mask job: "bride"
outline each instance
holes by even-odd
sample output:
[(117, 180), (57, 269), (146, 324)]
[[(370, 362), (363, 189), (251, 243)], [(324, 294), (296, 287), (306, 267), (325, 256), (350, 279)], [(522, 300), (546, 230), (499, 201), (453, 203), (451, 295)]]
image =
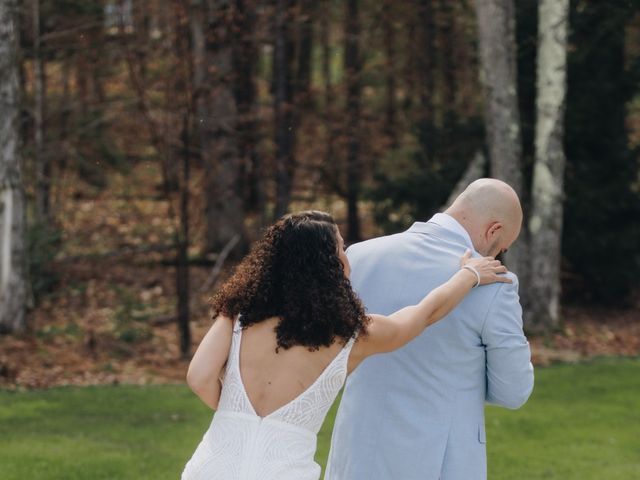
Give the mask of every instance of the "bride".
[(492, 257), (472, 258), (468, 250), (461, 259), (461, 268), (445, 283), (425, 296), (419, 304), (404, 308), (388, 316), (366, 314), (349, 281), (350, 267), (344, 251), (344, 243), (337, 226), (329, 214), (314, 210), (286, 215), (270, 228), (213, 299), (214, 322), (193, 357), (187, 376), (188, 385), (216, 413), (209, 427), (183, 472), (182, 479), (231, 480), (319, 480), (321, 468), (314, 460), (317, 436), (326, 415), (348, 375), (368, 356), (398, 349), (451, 311), (474, 286), (496, 282), (511, 282), (502, 274), (508, 270)]

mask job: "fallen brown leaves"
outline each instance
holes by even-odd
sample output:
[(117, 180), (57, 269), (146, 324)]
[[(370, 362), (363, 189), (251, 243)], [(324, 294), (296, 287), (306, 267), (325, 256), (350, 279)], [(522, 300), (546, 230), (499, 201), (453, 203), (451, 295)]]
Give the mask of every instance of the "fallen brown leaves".
[(578, 307), (571, 307), (564, 310), (564, 324), (561, 331), (547, 337), (537, 337), (530, 339), (534, 364), (545, 365), (556, 362), (572, 362), (585, 360), (598, 356), (640, 356), (640, 311), (636, 309), (617, 310), (611, 309)]
[[(91, 336), (84, 330), (82, 335), (70, 335), (62, 333), (49, 338), (32, 334), (0, 337), (0, 388), (44, 388), (67, 385), (183, 383), (189, 361), (181, 359), (178, 347), (177, 328), (173, 325), (154, 326), (152, 338), (132, 344), (116, 339), (108, 333), (104, 326), (107, 316), (92, 321), (101, 326)], [(546, 365), (557, 362), (571, 362), (582, 361), (598, 356), (640, 356), (640, 314), (636, 311), (597, 311), (571, 308), (565, 312), (566, 320), (562, 331), (548, 337), (535, 337), (530, 339), (534, 365)], [(199, 321), (192, 323), (195, 347), (209, 326), (205, 314), (199, 316)], [(88, 328), (87, 323), (80, 321), (82, 328)]]
[[(163, 310), (155, 306), (144, 312), (146, 319), (135, 319), (135, 308), (122, 310), (122, 299), (116, 292), (133, 292), (138, 287), (138, 298), (150, 298), (145, 283), (150, 281), (152, 268), (137, 268), (146, 272), (145, 281), (135, 280), (134, 270), (130, 272), (130, 280), (117, 283), (119, 290), (114, 290), (111, 276), (123, 267), (115, 266), (107, 271), (98, 269), (85, 292), (80, 294), (71, 287), (65, 295), (60, 294), (46, 302), (30, 314), (30, 330), (22, 335), (0, 337), (0, 387), (7, 388), (21, 387), (38, 388), (66, 385), (85, 385), (123, 382), (137, 384), (177, 382), (183, 381), (188, 362), (181, 358), (178, 346), (177, 329), (173, 324), (156, 327), (148, 325), (148, 314)], [(154, 295), (171, 295), (171, 277), (165, 274), (167, 278), (157, 277), (158, 285), (168, 283), (167, 290), (152, 287)], [(66, 274), (74, 277), (74, 269), (69, 269)], [(193, 312), (195, 318), (203, 312)], [(97, 297), (90, 301), (88, 294)], [(171, 302), (167, 302), (167, 308), (172, 308)], [(128, 266), (129, 271), (136, 268)]]
[[(157, 166), (151, 163), (141, 163), (125, 176), (112, 174), (108, 190), (96, 192), (74, 179), (60, 180), (58, 223), (63, 233), (62, 248), (50, 268), (60, 277), (54, 292), (48, 293), (28, 316), (28, 332), (13, 336), (0, 336), (0, 388), (43, 388), (66, 385), (85, 385), (123, 382), (137, 384), (183, 382), (189, 361), (180, 357), (177, 327), (173, 324), (154, 325), (153, 319), (175, 311), (175, 268), (171, 265), (176, 253), (166, 248), (143, 248), (148, 246), (172, 244), (175, 225), (169, 213), (169, 203), (158, 194), (160, 178)], [(195, 340), (199, 341), (207, 324), (207, 295), (195, 295), (195, 309), (191, 312)], [(190, 272), (194, 290), (206, 280), (208, 268), (194, 266)]]

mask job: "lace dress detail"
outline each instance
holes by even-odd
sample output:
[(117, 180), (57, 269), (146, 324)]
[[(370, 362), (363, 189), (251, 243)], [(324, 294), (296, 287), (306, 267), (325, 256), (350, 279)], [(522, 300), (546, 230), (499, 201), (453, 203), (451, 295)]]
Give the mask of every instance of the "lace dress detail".
[(314, 460), (317, 436), (326, 415), (346, 379), (348, 358), (355, 339), (351, 339), (329, 364), (312, 385), (291, 401), (264, 417), (258, 416), (249, 399), (240, 375), (239, 359), (242, 330), (240, 323), (236, 320), (218, 409), (210, 426), (182, 474), (182, 480), (319, 480), (321, 468)]

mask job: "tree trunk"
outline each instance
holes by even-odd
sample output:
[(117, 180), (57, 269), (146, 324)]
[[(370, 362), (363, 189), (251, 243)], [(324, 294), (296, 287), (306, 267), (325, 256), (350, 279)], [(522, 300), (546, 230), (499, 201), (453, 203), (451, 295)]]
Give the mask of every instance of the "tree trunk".
[(235, 0), (234, 30), (238, 32), (234, 40), (234, 47), (235, 97), (239, 115), (238, 126), (239, 148), (242, 166), (242, 180), (244, 201), (247, 208), (258, 213), (258, 221), (256, 226), (259, 230), (267, 223), (265, 194), (263, 165), (257, 149), (259, 126), (257, 120), (256, 102), (257, 94), (255, 80), (258, 57), (258, 50), (255, 37), (255, 30), (257, 21), (256, 6), (254, 0)]
[(197, 157), (201, 160), (204, 154), (202, 146), (200, 142), (204, 139), (201, 131), (203, 122), (207, 115), (206, 103), (207, 79), (206, 33), (206, 25), (207, 25), (203, 0), (191, 0), (189, 12), (189, 25), (191, 44), (191, 49), (193, 76), (192, 80), (193, 88), (193, 99), (195, 114), (197, 120), (195, 126), (197, 134), (193, 142), (193, 146), (197, 153)]
[[(56, 167), (56, 178), (63, 178), (68, 163), (67, 154), (69, 147), (68, 142), (70, 130), (69, 126), (73, 108), (71, 105), (71, 80), (73, 56), (69, 52), (65, 52), (61, 59), (62, 93), (59, 101), (56, 106), (56, 114), (59, 119), (57, 127), (58, 131), (57, 136), (57, 143), (60, 147), (51, 153), (50, 159), (53, 159)], [(61, 188), (52, 188), (52, 184), (53, 178), (50, 178), (49, 186), (50, 188), (50, 209), (55, 212), (62, 203), (63, 192)], [(51, 189), (55, 192), (55, 196), (51, 196)]]
[(358, 0), (347, 0), (345, 39), (345, 71), (347, 87), (347, 122), (346, 126), (347, 150), (347, 173), (346, 178), (348, 227), (347, 238), (350, 243), (359, 241), (361, 237), (358, 204), (360, 189), (360, 175), (359, 148), (360, 110), (361, 70), (359, 48), (360, 25), (358, 7)]
[(320, 19), (320, 42), (322, 45), (322, 68), (324, 83), (324, 105), (322, 119), (323, 119), (325, 135), (324, 139), (325, 149), (324, 159), (322, 167), (325, 182), (327, 182), (330, 189), (341, 194), (343, 193), (339, 183), (340, 170), (335, 159), (335, 140), (337, 135), (336, 131), (334, 109), (334, 93), (332, 85), (331, 72), (331, 56), (332, 54), (330, 36), (331, 15), (332, 5), (331, 0), (323, 0), (322, 5), (322, 11)]
[(151, 37), (150, 32), (152, 10), (154, 9), (149, 0), (138, 0), (134, 3), (129, 5), (131, 12), (131, 24), (129, 27), (132, 31), (134, 37), (141, 47), (136, 50), (136, 54), (141, 77), (143, 78), (147, 77), (148, 69), (148, 57), (150, 52), (149, 43)]
[[(183, 88), (176, 88), (176, 81), (181, 72), (173, 72), (173, 75), (167, 75), (164, 84), (164, 97), (167, 107), (167, 114), (158, 121), (154, 121), (152, 113), (153, 107), (151, 102), (146, 100), (146, 115), (149, 127), (154, 130), (151, 134), (152, 142), (161, 156), (162, 187), (167, 198), (173, 193), (180, 193), (181, 164), (179, 148), (177, 148), (176, 136), (172, 135), (175, 130), (174, 122), (180, 115), (173, 115), (173, 106)], [(185, 33), (182, 24), (182, 6), (180, 0), (162, 0), (161, 6), (167, 13), (167, 21), (165, 34), (167, 41), (162, 44), (165, 48), (164, 53), (173, 60), (183, 60), (180, 56), (175, 54), (175, 49), (178, 48), (179, 37)], [(134, 44), (128, 53), (131, 69), (135, 70), (139, 85), (140, 98), (144, 99), (148, 96), (149, 79), (145, 77), (147, 69), (144, 64), (139, 63), (140, 57)], [(134, 38), (127, 36), (123, 38)]]
[[(174, 157), (181, 171), (179, 206), (179, 225), (176, 232), (176, 272), (177, 316), (182, 358), (188, 358), (190, 354), (191, 340), (190, 321), (190, 273), (188, 257), (188, 250), (191, 242), (189, 224), (190, 178), (192, 148), (191, 143), (195, 105), (195, 97), (193, 85), (195, 80), (193, 47), (188, 38), (192, 26), (190, 4), (183, 0), (176, 0), (176, 20), (174, 46), (176, 62), (173, 93), (175, 99), (167, 104), (181, 109), (180, 116), (176, 116), (181, 119), (181, 127)], [(185, 92), (181, 95), (175, 95), (178, 92)]]
[(418, 17), (420, 21), (420, 30), (422, 34), (418, 57), (420, 85), (418, 89), (420, 97), (420, 112), (418, 116), (418, 123), (420, 131), (420, 142), (427, 160), (432, 160), (435, 156), (436, 149), (434, 121), (435, 111), (434, 91), (435, 83), (434, 79), (435, 65), (435, 28), (433, 0), (420, 0), (418, 10)]
[(438, 5), (439, 14), (438, 29), (439, 42), (442, 52), (441, 56), (442, 62), (442, 88), (443, 122), (438, 144), (441, 145), (441, 158), (452, 159), (455, 155), (455, 146), (456, 142), (455, 133), (457, 119), (456, 98), (457, 92), (456, 63), (460, 60), (455, 57), (455, 46), (458, 41), (459, 34), (456, 28), (456, 15), (455, 4), (447, 0), (439, 0)]
[(397, 110), (396, 99), (396, 77), (398, 73), (396, 69), (395, 26), (391, 0), (384, 0), (383, 9), (383, 27), (384, 31), (385, 63), (386, 88), (385, 93), (385, 130), (390, 140), (392, 149), (398, 147), (398, 135), (396, 123)]
[[(420, 56), (419, 49), (409, 49), (405, 57), (400, 73), (400, 78), (404, 84), (401, 87), (405, 92), (401, 107), (405, 116), (411, 116), (418, 96), (418, 87), (420, 80), (419, 68), (420, 62)], [(408, 19), (405, 27), (401, 32), (401, 41), (402, 45), (413, 45), (416, 40), (416, 36), (421, 27), (417, 12)]]
[(518, 109), (516, 79), (515, 13), (513, 0), (476, 0), (480, 58), (480, 74), (484, 89), (485, 107), (485, 119), (492, 175), (510, 184), (518, 194), (522, 193), (520, 120)]
[(189, 324), (190, 312), (190, 281), (188, 255), (188, 250), (190, 242), (189, 225), (189, 194), (190, 172), (190, 124), (189, 119), (190, 115), (187, 111), (183, 120), (181, 136), (182, 158), (182, 186), (180, 194), (180, 225), (178, 235), (177, 252), (176, 288), (178, 300), (178, 326), (180, 334), (181, 355), (185, 358), (189, 357), (191, 342), (191, 333)]
[(200, 127), (202, 157), (205, 168), (206, 227), (206, 251), (217, 251), (224, 247), (234, 235), (240, 234), (243, 239), (243, 247), (237, 251), (244, 251), (245, 237), (243, 203), (239, 187), (240, 169), (240, 158), (237, 141), (238, 114), (232, 86), (233, 76), (233, 50), (229, 17), (229, 11), (233, 8), (231, 0), (220, 0), (212, 2), (195, 2), (203, 13), (201, 18), (209, 19), (204, 29), (204, 82), (195, 86), (198, 93), (198, 123)]
[(18, 151), (19, 137), (18, 123), (19, 111), (18, 31), (17, 14), (18, 10), (16, 0), (0, 0), (0, 332), (13, 332), (22, 330), (26, 327), (25, 312), (28, 290), (26, 267), (25, 228), (25, 203), (22, 185), (20, 160)]
[(565, 157), (563, 147), (565, 97), (566, 99), (567, 43), (569, 0), (541, 0), (539, 6), (536, 116), (535, 157), (532, 191), (532, 205), (529, 220), (531, 270), (529, 281), (530, 298), (528, 319), (530, 328), (544, 333), (558, 327), (560, 320), (559, 302), (560, 298), (560, 277)]
[(275, 127), (276, 161), (276, 195), (275, 218), (278, 218), (287, 212), (290, 203), (295, 161), (294, 152), (295, 129), (292, 103), (293, 93), (291, 74), (292, 43), (290, 30), (291, 18), (290, 11), (292, 6), (290, 0), (276, 0), (275, 24), (275, 43), (273, 57), (273, 72)]
[(313, 21), (314, 15), (317, 9), (316, 0), (301, 0), (300, 4), (301, 12), (299, 34), (299, 46), (297, 58), (296, 89), (296, 105), (298, 110), (303, 110), (307, 108), (311, 105), (311, 84), (313, 33)]
[[(511, 185), (522, 199), (523, 189), (521, 166), (521, 140), (517, 93), (517, 80), (515, 30), (515, 13), (513, 0), (475, 0), (478, 29), (480, 65), (480, 75), (484, 90), (485, 114), (485, 123), (490, 161), (491, 176), (502, 180)], [(521, 237), (510, 249), (505, 259), (509, 268), (521, 277), (521, 284), (526, 285), (527, 272), (526, 267), (527, 257), (526, 252), (527, 236), (524, 228)]]
[[(83, 52), (84, 51), (76, 51), (74, 56), (75, 62), (75, 82), (80, 103), (80, 112), (83, 117), (87, 115), (89, 103), (88, 92), (88, 79), (87, 72), (89, 69), (88, 63)], [(84, 50), (87, 46), (82, 45), (81, 49)]]
[(50, 165), (44, 146), (45, 126), (44, 122), (46, 99), (46, 81), (45, 66), (41, 50), (40, 5), (40, 0), (32, 0), (33, 28), (33, 59), (34, 93), (35, 102), (34, 109), (34, 154), (36, 178), (36, 203), (35, 207), (37, 221), (41, 224), (48, 224), (50, 212)]

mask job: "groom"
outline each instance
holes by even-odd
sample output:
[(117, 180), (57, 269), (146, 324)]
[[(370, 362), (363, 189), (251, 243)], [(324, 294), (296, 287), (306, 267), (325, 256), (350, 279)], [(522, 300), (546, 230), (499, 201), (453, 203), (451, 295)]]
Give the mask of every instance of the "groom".
[[(455, 310), (400, 350), (368, 359), (348, 378), (334, 427), (331, 450), (325, 480), (486, 480), (484, 402), (515, 409), (526, 403), (533, 387), (533, 373), (528, 342), (523, 332), (517, 278), (510, 273), (514, 283), (499, 283), (474, 289)], [(495, 256), (506, 251), (519, 235), (522, 219), (520, 202), (514, 190), (503, 182), (493, 179), (482, 179), (472, 183), (443, 214), (437, 214), (427, 223), (417, 222), (403, 233), (374, 239), (354, 245), (347, 252), (352, 268), (351, 282), (370, 313), (388, 314), (405, 306), (417, 303), (425, 293), (446, 281), (459, 267), (459, 259), (468, 247), (482, 256)]]

